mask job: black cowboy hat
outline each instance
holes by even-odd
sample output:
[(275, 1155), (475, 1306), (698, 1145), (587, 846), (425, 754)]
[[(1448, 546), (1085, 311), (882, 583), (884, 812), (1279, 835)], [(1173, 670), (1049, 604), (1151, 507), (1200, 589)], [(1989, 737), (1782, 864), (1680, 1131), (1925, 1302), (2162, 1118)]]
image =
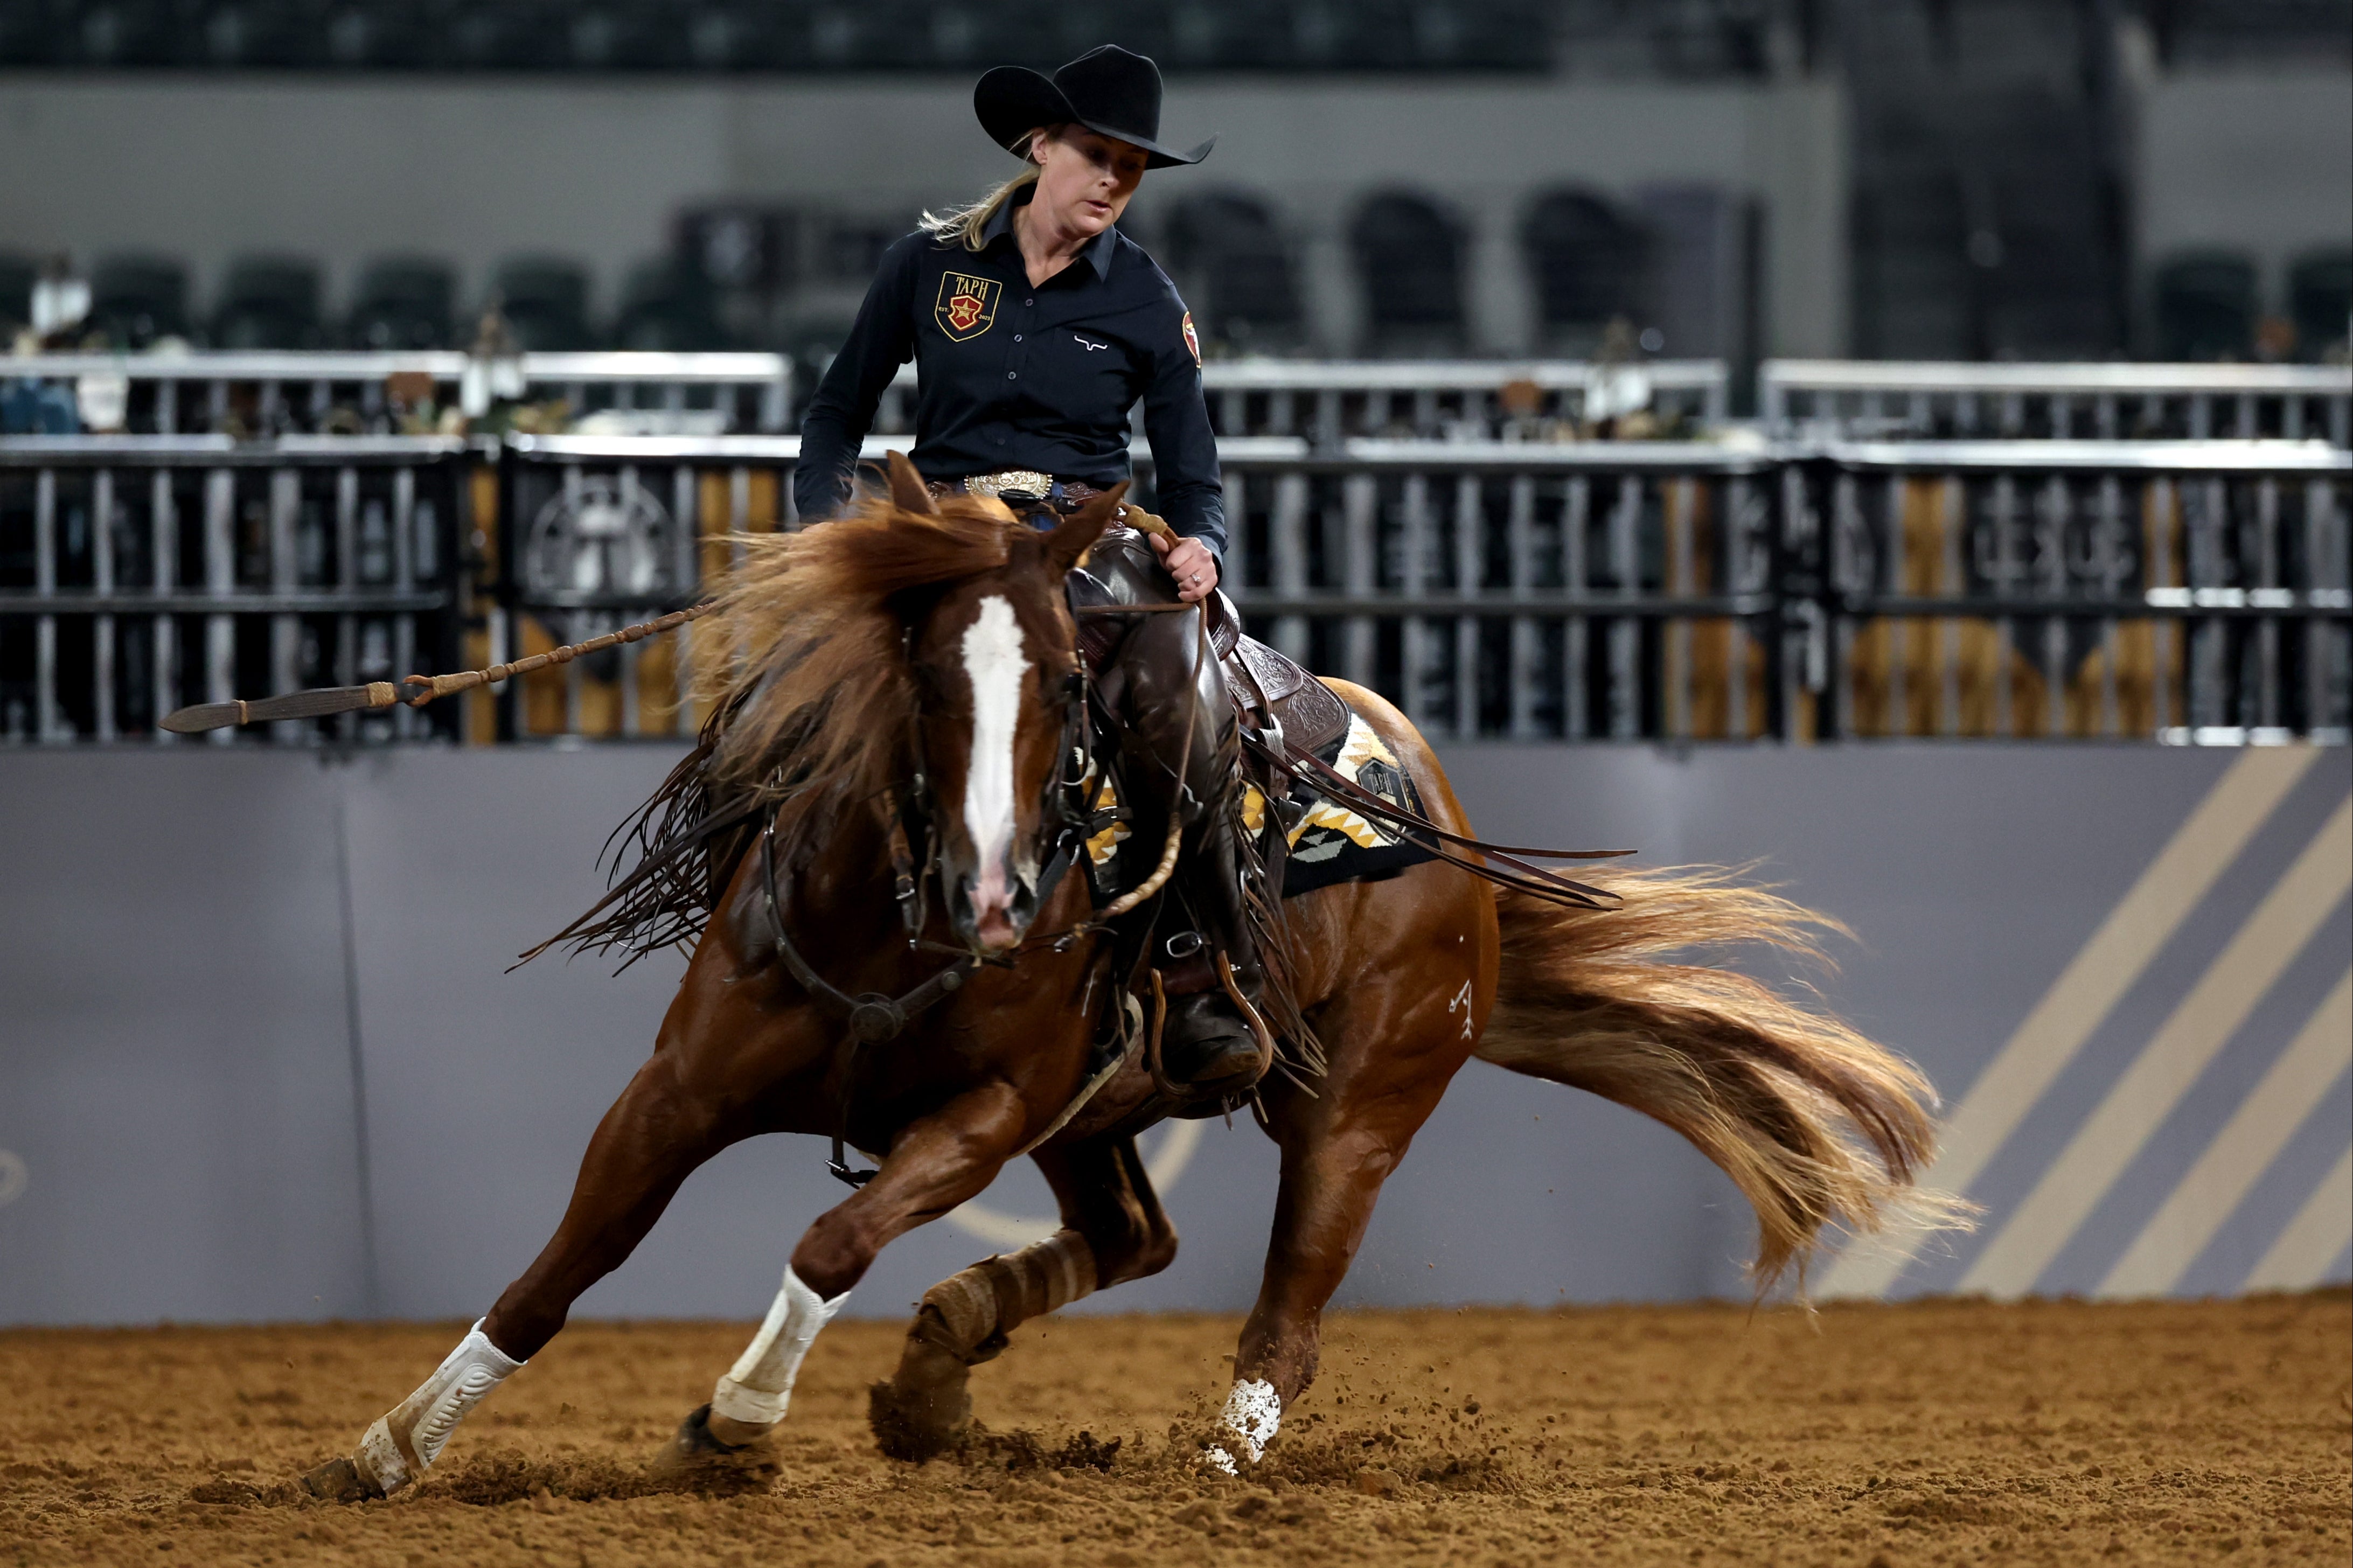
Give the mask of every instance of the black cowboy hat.
[(1015, 152), (1025, 134), (1042, 126), (1076, 123), (1147, 152), (1147, 169), (1198, 163), (1214, 146), (1214, 136), (1187, 152), (1177, 152), (1157, 143), (1163, 83), (1155, 61), (1113, 45), (1102, 46), (1060, 67), (1051, 78), (1022, 67), (998, 67), (985, 73), (975, 89), (976, 111), (985, 130), (999, 145)]

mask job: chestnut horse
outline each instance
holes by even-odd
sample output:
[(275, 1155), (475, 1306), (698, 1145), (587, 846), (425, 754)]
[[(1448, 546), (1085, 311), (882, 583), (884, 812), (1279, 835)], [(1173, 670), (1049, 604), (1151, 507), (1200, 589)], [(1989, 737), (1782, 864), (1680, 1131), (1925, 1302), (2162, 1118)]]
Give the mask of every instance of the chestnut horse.
[[(735, 1141), (780, 1131), (835, 1136), (880, 1155), (879, 1173), (803, 1234), (755, 1340), (679, 1432), (676, 1458), (733, 1454), (775, 1428), (807, 1348), (889, 1241), (980, 1194), (1010, 1160), (1027, 1152), (1056, 1193), (1063, 1226), (1045, 1241), (978, 1264), (928, 1291), (871, 1414), (884, 1452), (916, 1458), (955, 1446), (970, 1420), (965, 1377), (1021, 1321), (1170, 1264), (1177, 1237), (1148, 1183), (1134, 1136), (1172, 1109), (1133, 1049), (1100, 1074), (1097, 1039), (1121, 1011), (1111, 931), (1092, 924), (1086, 876), (1049, 877), (1081, 667), (1063, 581), (1118, 512), (1115, 492), (1042, 533), (988, 500), (933, 500), (902, 458), (890, 490), (824, 527), (757, 540), (715, 617), (728, 654), (711, 689), (719, 715), (691, 763), (696, 812), (743, 828), (654, 835), (705, 869), (667, 927), (638, 907), (637, 937), (695, 942), (652, 1054), (599, 1124), (554, 1237), (425, 1384), (309, 1481), (322, 1496), (379, 1496), (424, 1472), (463, 1413), (555, 1335), (580, 1293), (627, 1258), (691, 1172)], [(1317, 1373), (1320, 1317), (1363, 1238), (1378, 1193), (1456, 1072), (1473, 1056), (1616, 1100), (1683, 1132), (1736, 1183), (1757, 1214), (1759, 1290), (1802, 1258), (1825, 1224), (1869, 1230), (1922, 1197), (1910, 1187), (1932, 1144), (1928, 1085), (1883, 1047), (1733, 972), (1668, 963), (1672, 951), (1726, 942), (1811, 951), (1822, 920), (1713, 870), (1621, 871), (1602, 879), (1624, 906), (1606, 912), (1552, 904), (1429, 861), (1382, 880), (1327, 887), (1287, 901), (1276, 960), (1320, 1050), (1320, 1072), (1267, 1075), (1257, 1109), (1281, 1152), (1280, 1191), (1261, 1292), (1239, 1340), (1234, 1382), (1209, 1463), (1254, 1462)], [(1422, 737), (1376, 693), (1332, 680), (1409, 774), (1439, 826), (1467, 836), (1468, 820)], [(912, 793), (928, 802), (937, 852), (910, 902), (899, 805)], [(847, 1026), (841, 998), (905, 999), (900, 1030)], [(1140, 822), (1176, 804), (1143, 799)]]

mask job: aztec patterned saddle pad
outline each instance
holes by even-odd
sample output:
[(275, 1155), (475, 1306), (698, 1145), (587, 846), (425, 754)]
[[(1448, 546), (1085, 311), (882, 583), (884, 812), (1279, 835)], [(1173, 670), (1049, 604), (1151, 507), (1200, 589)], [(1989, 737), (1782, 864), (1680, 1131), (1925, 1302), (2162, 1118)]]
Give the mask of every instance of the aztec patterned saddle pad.
[[(1395, 829), (1323, 796), (1307, 780), (1294, 780), (1287, 800), (1271, 813), (1263, 782), (1246, 765), (1241, 806), (1243, 826), (1262, 840), (1279, 831), (1288, 844), (1282, 889), (1285, 899), (1343, 882), (1378, 879), (1435, 857), (1402, 837)], [(1118, 796), (1116, 784), (1097, 760), (1089, 774), (1094, 782), (1094, 831), (1087, 844), (1090, 875), (1097, 900), (1106, 901), (1141, 882), (1155, 868), (1165, 828), (1138, 836)], [(1350, 709), (1345, 730), (1317, 751), (1323, 762), (1381, 799), (1412, 813), (1427, 815), (1421, 797), (1398, 761), (1363, 717)]]

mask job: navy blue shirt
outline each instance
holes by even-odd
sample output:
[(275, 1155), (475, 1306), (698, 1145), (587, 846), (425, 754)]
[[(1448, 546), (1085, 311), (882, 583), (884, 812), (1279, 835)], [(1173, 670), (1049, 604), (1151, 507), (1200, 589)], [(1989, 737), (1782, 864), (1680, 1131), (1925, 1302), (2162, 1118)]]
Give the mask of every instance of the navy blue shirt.
[(1142, 398), (1160, 512), (1177, 533), (1196, 538), (1222, 558), (1227, 541), (1220, 477), (1190, 315), (1169, 279), (1144, 250), (1113, 227), (1092, 240), (1078, 258), (1041, 285), (1030, 286), (1010, 218), (1032, 193), (1025, 187), (991, 218), (980, 252), (918, 231), (889, 247), (848, 339), (806, 408), (794, 483), (796, 506), (804, 518), (828, 517), (848, 499), (859, 449), (897, 367), (913, 357), (919, 375), (913, 464), (927, 479), (947, 480), (1008, 468), (1032, 470), (1103, 488), (1131, 477), (1128, 411)]

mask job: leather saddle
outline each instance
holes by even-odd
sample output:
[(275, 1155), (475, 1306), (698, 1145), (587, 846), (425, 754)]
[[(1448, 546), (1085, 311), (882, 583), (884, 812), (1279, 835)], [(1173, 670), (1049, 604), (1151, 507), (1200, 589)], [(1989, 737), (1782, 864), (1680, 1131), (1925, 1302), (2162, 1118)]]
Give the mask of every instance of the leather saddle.
[[(1211, 649), (1222, 661), (1228, 689), (1241, 721), (1261, 730), (1267, 715), (1279, 724), (1288, 749), (1313, 752), (1345, 733), (1350, 713), (1343, 701), (1310, 672), (1275, 648), (1242, 634), (1240, 615), (1222, 590), (1210, 596), (1209, 625)], [(1166, 590), (1152, 584), (1148, 571), (1093, 574), (1082, 569), (1071, 576), (1071, 598), (1074, 605), (1100, 605), (1158, 596)], [(1119, 616), (1082, 618), (1078, 637), (1088, 663), (1099, 671), (1109, 662), (1127, 629)], [(1140, 536), (1123, 527), (1107, 531), (1096, 549), (1106, 555), (1124, 549), (1147, 567), (1151, 557)], [(1268, 713), (1261, 715), (1261, 698)]]
[[(1223, 658), (1229, 689), (1243, 720), (1263, 725), (1252, 718), (1261, 697), (1274, 721), (1280, 726), (1287, 752), (1317, 752), (1347, 731), (1350, 712), (1340, 698), (1307, 669), (1272, 647), (1236, 632), (1231, 647), (1220, 647), (1213, 626), (1212, 646)], [(1239, 621), (1220, 593), (1221, 609)]]

